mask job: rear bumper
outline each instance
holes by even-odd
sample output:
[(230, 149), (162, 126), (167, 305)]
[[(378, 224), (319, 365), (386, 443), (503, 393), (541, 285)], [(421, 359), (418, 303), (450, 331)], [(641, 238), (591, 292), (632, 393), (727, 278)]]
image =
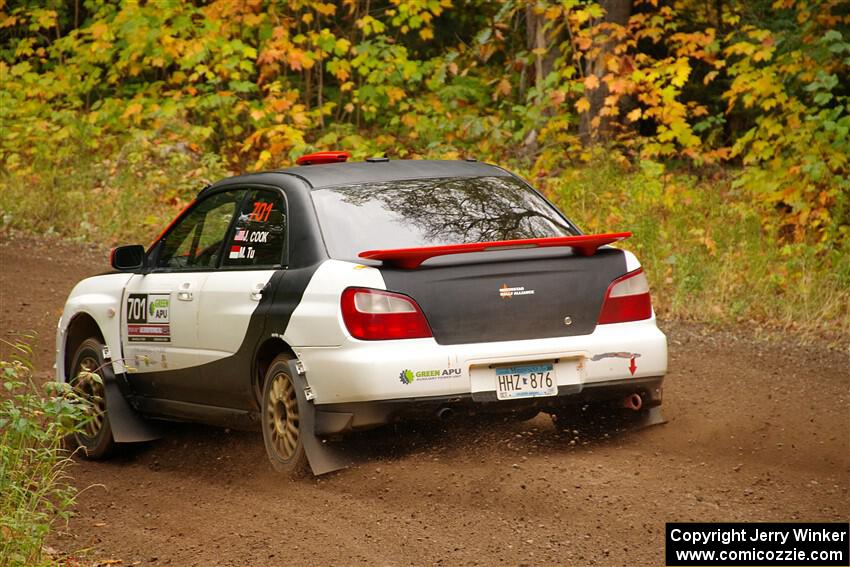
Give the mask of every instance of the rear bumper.
[(469, 394), (333, 404), (323, 404), (316, 407), (315, 431), (317, 435), (325, 436), (372, 428), (394, 422), (417, 419), (433, 419), (441, 417), (446, 411), (461, 415), (468, 415), (492, 413), (522, 414), (533, 410), (555, 413), (560, 409), (593, 402), (616, 404), (631, 394), (640, 394), (645, 408), (658, 406), (662, 403), (663, 375), (631, 379), (624, 379), (583, 384), (576, 386), (560, 387), (557, 396), (498, 401), (494, 392), (492, 398), (476, 396)]
[(312, 390), (316, 407), (332, 404), (397, 400), (401, 403), (438, 398), (468, 397), (477, 402), (495, 401), (495, 366), (549, 361), (555, 363), (559, 392), (572, 393), (580, 392), (593, 384), (665, 376), (667, 369), (667, 343), (665, 335), (657, 328), (654, 317), (643, 321), (598, 326), (588, 335), (539, 339), (452, 345), (440, 345), (433, 338), (389, 341), (360, 341), (349, 338), (337, 347), (295, 347), (294, 351), (306, 369), (306, 378)]

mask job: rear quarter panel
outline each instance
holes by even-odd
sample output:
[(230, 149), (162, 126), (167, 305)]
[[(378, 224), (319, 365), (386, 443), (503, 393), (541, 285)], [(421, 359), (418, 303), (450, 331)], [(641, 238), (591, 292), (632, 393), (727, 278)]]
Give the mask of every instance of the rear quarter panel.
[(312, 277), (284, 332), (284, 339), (291, 347), (317, 347), (338, 346), (349, 340), (341, 317), (340, 302), (342, 291), (346, 288), (352, 286), (384, 290), (386, 286), (379, 270), (367, 266), (339, 260), (327, 260), (321, 264)]

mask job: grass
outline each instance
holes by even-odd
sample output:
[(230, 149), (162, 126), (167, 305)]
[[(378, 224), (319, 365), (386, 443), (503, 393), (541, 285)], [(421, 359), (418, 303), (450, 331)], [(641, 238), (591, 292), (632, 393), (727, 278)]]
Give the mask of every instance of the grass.
[(588, 232), (633, 231), (633, 237), (623, 245), (635, 253), (649, 272), (655, 307), (662, 316), (721, 325), (747, 323), (783, 334), (793, 334), (803, 341), (821, 341), (846, 348), (850, 332), (850, 245), (823, 250), (803, 243), (779, 243), (779, 227), (770, 224), (770, 211), (758, 211), (743, 190), (732, 187), (730, 171), (716, 170), (713, 177), (701, 179), (689, 175), (669, 173), (659, 164), (645, 162), (629, 171), (605, 159), (571, 170), (545, 182), (545, 190), (564, 212)]
[(83, 153), (71, 160), (45, 157), (25, 170), (14, 172), (0, 172), (0, 228), (15, 228), (37, 233), (60, 236), (103, 245), (133, 242), (148, 244), (159, 232), (167, 221), (188, 202), (206, 185), (228, 174), (217, 157), (209, 154), (200, 157), (181, 144), (163, 145), (151, 134), (140, 133), (127, 141), (108, 158)]
[(26, 359), (32, 353), (24, 342), (9, 343), (16, 353), (12, 361), (0, 361), (0, 381), (3, 387), (0, 397), (0, 566), (30, 566), (49, 565), (54, 562), (44, 553), (44, 543), (56, 521), (67, 521), (75, 500), (76, 490), (70, 483), (66, 470), (70, 463), (70, 454), (64, 447), (64, 438), (84, 422), (86, 402), (78, 398), (66, 384), (48, 383), (42, 390), (33, 383), (32, 370)]

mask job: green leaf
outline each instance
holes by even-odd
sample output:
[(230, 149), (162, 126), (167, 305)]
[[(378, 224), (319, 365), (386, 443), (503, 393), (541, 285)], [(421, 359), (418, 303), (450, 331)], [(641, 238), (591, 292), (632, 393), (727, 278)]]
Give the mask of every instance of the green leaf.
[(823, 106), (833, 99), (833, 95), (829, 92), (818, 92), (814, 97), (814, 102), (819, 105)]

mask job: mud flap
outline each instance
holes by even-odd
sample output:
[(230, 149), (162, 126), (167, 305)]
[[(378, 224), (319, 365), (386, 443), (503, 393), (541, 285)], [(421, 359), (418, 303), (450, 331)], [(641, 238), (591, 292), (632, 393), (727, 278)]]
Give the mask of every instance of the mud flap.
[(650, 408), (641, 412), (641, 415), (636, 422), (635, 427), (638, 428), (643, 428), (655, 425), (665, 424), (668, 421), (664, 418), (661, 411), (661, 406), (659, 405)]
[(138, 415), (128, 403), (121, 392), (111, 364), (104, 364), (102, 371), (108, 417), (114, 441), (120, 443), (142, 442), (158, 439), (162, 436), (159, 427)]
[(329, 443), (315, 435), (316, 419), (316, 412), (314, 404), (306, 398), (305, 390), (308, 385), (303, 375), (298, 373), (297, 360), (289, 360), (289, 373), (294, 383), (299, 410), (300, 426), (300, 433), (304, 450), (313, 474), (317, 476), (349, 467), (356, 462), (351, 450), (346, 450), (345, 445)]

